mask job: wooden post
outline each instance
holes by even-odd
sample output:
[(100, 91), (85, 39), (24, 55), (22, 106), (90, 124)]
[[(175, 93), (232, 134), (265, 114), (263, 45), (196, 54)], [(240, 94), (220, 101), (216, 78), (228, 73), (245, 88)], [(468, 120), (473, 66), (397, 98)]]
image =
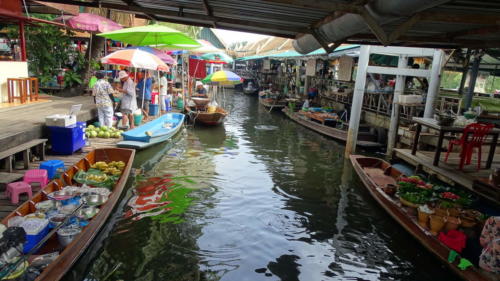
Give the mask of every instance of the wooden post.
[(26, 45), (24, 29), (24, 22), (25, 21), (21, 20), (19, 22), (19, 38), (21, 53), (21, 61), (27, 61)]
[(354, 91), (348, 130), (347, 137), (345, 155), (346, 159), (350, 155), (355, 152), (356, 148), (357, 138), (359, 127), (360, 120), (361, 116), (362, 106), (366, 83), (366, 77), (368, 64), (369, 62), (370, 46), (361, 46), (360, 50), (360, 54), (358, 62), (358, 67)]
[(469, 87), (467, 93), (464, 97), (464, 107), (466, 111), (467, 109), (471, 107), (472, 101), (474, 94), (474, 90), (476, 83), (479, 70), (480, 63), (482, 56), (481, 54), (477, 53), (474, 55), (474, 59), (473, 64), (471, 69), (471, 73), (469, 83)]
[[(392, 104), (392, 109), (389, 130), (388, 136), (387, 155), (391, 157), (394, 148), (396, 144), (396, 140), (398, 131), (399, 116), (400, 112), (399, 97), (404, 92), (405, 86), (405, 76), (397, 75), (396, 78), (395, 86)], [(400, 55), (398, 62), (398, 68), (406, 68), (408, 63), (408, 56)]]
[(432, 66), (430, 76), (429, 86), (426, 101), (424, 112), (424, 118), (432, 118), (434, 114), (434, 102), (438, 94), (440, 85), (442, 66), (443, 68), (444, 54), (443, 50), (437, 49), (434, 52)]

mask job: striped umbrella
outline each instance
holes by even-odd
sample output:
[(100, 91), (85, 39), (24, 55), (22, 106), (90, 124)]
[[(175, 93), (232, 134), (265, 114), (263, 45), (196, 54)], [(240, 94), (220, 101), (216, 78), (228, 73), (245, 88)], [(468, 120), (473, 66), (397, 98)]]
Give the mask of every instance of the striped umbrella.
[(159, 58), (153, 54), (137, 49), (125, 49), (116, 51), (101, 59), (101, 63), (106, 64), (119, 65), (138, 68), (144, 69), (169, 71), (169, 67)]
[(234, 85), (242, 83), (242, 78), (236, 74), (230, 71), (218, 71), (209, 75), (202, 80), (203, 83), (208, 84), (229, 85)]
[(126, 49), (137, 49), (153, 54), (159, 58), (164, 62), (167, 64), (176, 64), (177, 62), (176, 60), (169, 55), (164, 51), (154, 48), (146, 46), (138, 46), (134, 47), (130, 47)]

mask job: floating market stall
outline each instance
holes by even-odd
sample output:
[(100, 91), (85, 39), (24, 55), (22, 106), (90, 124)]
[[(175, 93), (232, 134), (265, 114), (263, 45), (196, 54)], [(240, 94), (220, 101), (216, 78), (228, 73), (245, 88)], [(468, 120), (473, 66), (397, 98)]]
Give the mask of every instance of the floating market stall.
[(107, 148), (94, 150), (62, 174), (60, 178), (53, 180), (29, 200), (25, 202), (3, 220), (0, 228), (3, 233), (0, 243), (4, 249), (0, 262), (0, 277), (7, 279), (21, 278), (29, 272), (31, 280), (60, 280), (84, 252), (106, 221), (119, 199), (126, 183), (131, 169), (135, 153), (132, 149)]

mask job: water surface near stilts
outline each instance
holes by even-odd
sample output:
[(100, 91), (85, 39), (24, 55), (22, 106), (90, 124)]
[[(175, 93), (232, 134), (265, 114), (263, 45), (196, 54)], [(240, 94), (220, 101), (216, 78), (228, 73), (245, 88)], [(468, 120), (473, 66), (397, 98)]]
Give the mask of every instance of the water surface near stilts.
[(125, 205), (132, 194), (130, 189), (107, 226), (67, 279), (106, 280), (275, 280), (456, 280), (454, 276), (389, 216), (370, 196), (343, 157), (344, 146), (295, 124), (280, 113), (270, 113), (258, 105), (257, 98), (237, 93), (226, 96), (229, 115), (224, 126), (213, 128), (189, 128), (176, 139), (175, 145), (164, 145), (137, 153), (135, 166), (146, 168), (148, 177), (170, 174), (175, 177), (187, 176), (190, 180), (181, 182), (181, 189), (190, 191), (177, 195), (175, 210), (136, 220), (123, 217), (131, 209)]

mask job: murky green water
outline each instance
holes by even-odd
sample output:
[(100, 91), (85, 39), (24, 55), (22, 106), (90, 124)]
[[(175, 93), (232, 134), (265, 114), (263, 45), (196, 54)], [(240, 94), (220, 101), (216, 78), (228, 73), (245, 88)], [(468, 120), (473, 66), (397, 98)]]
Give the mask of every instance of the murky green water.
[(188, 128), (176, 141), (175, 145), (166, 145), (138, 153), (135, 164), (147, 170), (146, 177), (161, 176), (167, 174), (177, 178), (170, 199), (173, 205), (167, 204), (167, 210), (157, 209), (159, 215), (147, 217), (153, 212), (137, 213), (130, 217), (131, 208), (126, 205), (132, 194), (130, 189), (107, 226), (67, 279), (108, 280), (319, 280), (452, 280), (457, 279), (383, 211), (370, 196), (349, 166), (344, 164), (343, 146), (297, 125), (278, 113), (270, 114), (259, 106), (255, 97), (235, 94), (228, 96), (229, 115), (224, 126), (216, 128)]

